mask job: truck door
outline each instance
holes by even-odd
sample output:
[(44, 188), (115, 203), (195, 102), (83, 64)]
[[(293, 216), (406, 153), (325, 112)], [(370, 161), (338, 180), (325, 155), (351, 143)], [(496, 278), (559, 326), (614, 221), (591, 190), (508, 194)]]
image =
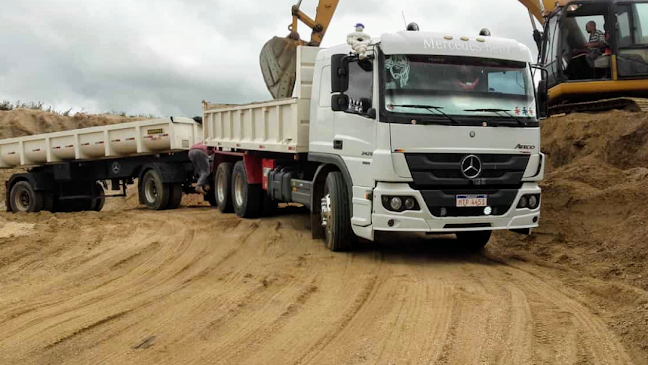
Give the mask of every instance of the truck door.
[(375, 147), (376, 122), (375, 115), (369, 111), (373, 108), (374, 69), (374, 61), (366, 59), (361, 61), (354, 61), (349, 64), (349, 89), (345, 94), (349, 96), (349, 104), (346, 111), (335, 113), (334, 124), (334, 138), (333, 142), (334, 152), (341, 156), (345, 162), (353, 181), (354, 186), (374, 187), (372, 168), (372, 158)]

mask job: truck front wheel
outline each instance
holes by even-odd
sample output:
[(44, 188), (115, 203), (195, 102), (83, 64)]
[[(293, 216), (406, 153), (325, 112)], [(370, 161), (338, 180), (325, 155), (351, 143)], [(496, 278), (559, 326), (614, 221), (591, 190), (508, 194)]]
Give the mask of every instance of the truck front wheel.
[(164, 184), (159, 174), (154, 170), (149, 170), (143, 176), (140, 188), (140, 193), (142, 197), (142, 200), (149, 209), (154, 210), (163, 210), (167, 208), (170, 195), (170, 188), (168, 184)]
[(468, 248), (469, 250), (477, 252), (484, 248), (488, 243), (492, 235), (492, 231), (479, 231), (475, 232), (460, 232), (456, 233), (457, 239), (463, 246)]
[(43, 209), (44, 199), (43, 193), (35, 191), (30, 183), (26, 181), (20, 181), (13, 186), (10, 192), (10, 206), (12, 211), (16, 213), (19, 212), (26, 212), (31, 213), (40, 211)]
[(243, 161), (240, 161), (235, 164), (232, 175), (232, 183), (231, 187), (234, 212), (241, 218), (257, 218), (260, 214), (262, 206), (262, 189), (261, 184), (249, 184), (247, 180), (246, 170)]
[(321, 201), (321, 223), (324, 228), (326, 247), (335, 252), (345, 251), (353, 248), (353, 234), (351, 226), (351, 220), (348, 193), (342, 174), (339, 172), (332, 172), (328, 174), (325, 185), (324, 196)]

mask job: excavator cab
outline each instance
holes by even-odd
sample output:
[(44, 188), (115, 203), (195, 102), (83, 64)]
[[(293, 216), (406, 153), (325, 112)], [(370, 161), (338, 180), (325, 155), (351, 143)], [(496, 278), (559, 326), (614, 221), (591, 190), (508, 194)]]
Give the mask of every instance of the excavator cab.
[[(260, 65), (263, 76), (269, 91), (274, 99), (288, 98), (292, 96), (296, 78), (297, 47), (306, 45), (316, 47), (320, 45), (336, 10), (339, 0), (320, 0), (318, 5), (315, 19), (311, 18), (300, 10), (302, 0), (292, 7), (292, 22), (288, 27), (290, 34), (284, 38), (280, 37), (275, 37), (265, 44), (260, 55)], [(310, 41), (302, 40), (298, 32), (298, 25), (300, 21), (312, 30)]]
[(550, 104), (553, 113), (577, 110), (600, 110), (616, 108), (644, 109), (648, 107), (648, 101), (639, 98), (648, 97), (648, 1), (610, 0), (586, 0), (558, 4), (550, 13), (545, 13), (543, 38), (540, 51), (540, 63), (548, 72), (547, 84), (550, 88)]

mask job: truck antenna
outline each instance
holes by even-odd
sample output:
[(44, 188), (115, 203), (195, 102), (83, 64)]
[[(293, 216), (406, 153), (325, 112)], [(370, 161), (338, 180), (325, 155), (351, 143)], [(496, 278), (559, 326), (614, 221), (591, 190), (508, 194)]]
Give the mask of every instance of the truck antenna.
[(407, 27), (407, 23), (404, 11), (402, 11), (402, 15), (405, 27), (406, 29)]

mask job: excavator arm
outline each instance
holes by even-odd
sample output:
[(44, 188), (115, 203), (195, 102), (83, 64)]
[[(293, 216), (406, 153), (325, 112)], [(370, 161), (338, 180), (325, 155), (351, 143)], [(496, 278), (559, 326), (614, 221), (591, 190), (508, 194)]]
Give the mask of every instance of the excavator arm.
[[(319, 46), (322, 41), (339, 3), (339, 0), (320, 0), (314, 20), (299, 9), (303, 0), (299, 0), (298, 4), (292, 6), (292, 22), (289, 27), (290, 33), (286, 38), (275, 37), (265, 44), (260, 55), (260, 63), (263, 76), (269, 91), (275, 99), (291, 97), (296, 79), (296, 57), (297, 47), (301, 45)], [(312, 30), (310, 41), (302, 40), (298, 32), (299, 21), (303, 23)]]

